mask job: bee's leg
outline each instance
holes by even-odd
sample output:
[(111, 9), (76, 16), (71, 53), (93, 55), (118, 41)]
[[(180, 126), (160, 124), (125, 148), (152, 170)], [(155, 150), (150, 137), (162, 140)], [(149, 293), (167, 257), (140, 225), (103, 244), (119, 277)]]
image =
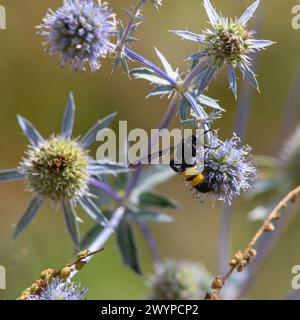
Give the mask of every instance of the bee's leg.
[(205, 135), (210, 132), (212, 132), (212, 129), (207, 129), (209, 130), (204, 131), (204, 135)]
[(170, 166), (172, 169), (173, 170), (178, 173), (179, 173), (183, 170), (181, 170), (181, 166), (174, 163), (176, 162), (173, 160), (170, 161)]
[(207, 149), (216, 150), (220, 148), (220, 145), (219, 145), (216, 147), (211, 147), (208, 145), (204, 145), (204, 148)]
[(197, 145), (197, 138), (194, 134), (192, 137), (192, 157), (196, 157), (197, 153), (197, 147), (196, 149)]

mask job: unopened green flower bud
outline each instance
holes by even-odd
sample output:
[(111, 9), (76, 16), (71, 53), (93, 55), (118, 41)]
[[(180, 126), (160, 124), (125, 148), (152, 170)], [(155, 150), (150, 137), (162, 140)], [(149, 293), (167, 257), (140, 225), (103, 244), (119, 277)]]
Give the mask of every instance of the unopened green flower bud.
[(88, 157), (87, 152), (80, 147), (76, 141), (54, 136), (38, 147), (30, 147), (26, 154), (26, 158), (22, 162), (20, 166), (20, 170), (25, 173), (29, 181), (29, 189), (43, 197), (56, 201), (67, 200), (75, 200), (87, 193), (89, 176), (88, 171)]
[(212, 280), (205, 269), (200, 265), (186, 262), (168, 261), (167, 262), (157, 266), (155, 272), (151, 277), (149, 281), (150, 292), (149, 295), (149, 299), (158, 300), (190, 300), (199, 299), (204, 296), (205, 292), (208, 291)]

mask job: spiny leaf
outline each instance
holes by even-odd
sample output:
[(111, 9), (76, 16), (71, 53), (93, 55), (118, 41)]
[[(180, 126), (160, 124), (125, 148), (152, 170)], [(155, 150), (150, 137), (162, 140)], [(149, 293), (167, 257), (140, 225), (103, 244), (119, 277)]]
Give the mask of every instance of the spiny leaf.
[(140, 268), (138, 249), (137, 250), (136, 242), (134, 236), (133, 231), (128, 221), (124, 220), (123, 220), (120, 224), (117, 230), (117, 241), (120, 252), (123, 259), (124, 264), (129, 267), (135, 272), (140, 275), (142, 274), (141, 267)]
[(74, 206), (68, 201), (63, 201), (62, 204), (64, 215), (66, 226), (72, 240), (76, 246), (78, 249), (80, 245), (80, 239), (79, 224), (77, 219), (77, 215)]
[(92, 143), (96, 141), (96, 137), (99, 132), (104, 129), (107, 128), (115, 117), (117, 113), (113, 113), (109, 115), (101, 120), (100, 120), (84, 135), (80, 141), (81, 144), (84, 149), (87, 149)]
[(170, 216), (166, 214), (147, 210), (142, 208), (140, 209), (136, 209), (135, 211), (131, 210), (127, 210), (126, 214), (129, 219), (137, 221), (141, 221), (159, 223), (169, 223), (173, 222), (173, 218)]
[(152, 206), (162, 208), (170, 208), (175, 209), (179, 207), (177, 203), (172, 199), (160, 194), (151, 192), (145, 192), (139, 195), (139, 204), (144, 207), (150, 207)]
[(8, 169), (4, 170), (0, 170), (0, 182), (11, 181), (15, 181), (25, 179), (25, 174), (18, 171), (20, 170), (17, 169)]
[(81, 199), (80, 200), (79, 202), (81, 206), (91, 218), (95, 220), (101, 225), (105, 227), (109, 225), (109, 221), (108, 220), (97, 206), (90, 198), (86, 197), (85, 197)]
[(66, 138), (70, 138), (72, 134), (75, 116), (75, 105), (74, 98), (72, 93), (70, 93), (70, 95), (68, 103), (66, 107), (63, 121), (62, 126), (61, 133), (62, 137)]
[(44, 142), (44, 140), (42, 136), (38, 131), (29, 121), (22, 117), (23, 116), (18, 115), (17, 118), (20, 126), (23, 131), (23, 132), (33, 146), (36, 147), (40, 144)]
[(25, 212), (20, 220), (17, 225), (15, 229), (14, 238), (16, 238), (32, 221), (36, 216), (43, 203), (43, 199), (40, 197), (36, 197), (34, 198), (33, 198)]

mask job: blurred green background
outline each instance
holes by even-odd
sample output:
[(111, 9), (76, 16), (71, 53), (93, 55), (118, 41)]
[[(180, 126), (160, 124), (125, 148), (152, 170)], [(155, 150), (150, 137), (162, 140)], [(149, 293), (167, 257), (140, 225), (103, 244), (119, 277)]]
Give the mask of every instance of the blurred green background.
[[(150, 86), (144, 81), (131, 81), (118, 70), (111, 75), (111, 59), (104, 60), (102, 69), (95, 74), (74, 74), (67, 69), (61, 70), (56, 60), (49, 57), (43, 50), (40, 36), (36, 35), (35, 28), (49, 7), (54, 9), (61, 4), (61, 0), (0, 0), (0, 4), (5, 6), (7, 13), (7, 30), (0, 30), (1, 51), (0, 56), (0, 143), (1, 149), (0, 168), (16, 167), (28, 143), (16, 123), (16, 114), (20, 114), (31, 120), (45, 136), (59, 129), (65, 104), (70, 90), (74, 92), (77, 108), (75, 134), (81, 134), (93, 124), (97, 118), (101, 118), (113, 111), (119, 110), (118, 120), (128, 120), (128, 128), (156, 128), (167, 106), (167, 100), (156, 98), (144, 100)], [(291, 28), (291, 7), (299, 2), (295, 0), (276, 1), (263, 0), (264, 13), (261, 38), (272, 39), (277, 44), (261, 54), (257, 71), (261, 88), (261, 94), (254, 92), (250, 118), (248, 123), (246, 140), (254, 149), (254, 154), (273, 154), (277, 152), (278, 143), (287, 137), (281, 130), (281, 123), (289, 93), (300, 67), (300, 32)], [(24, 183), (0, 184), (0, 264), (7, 268), (7, 290), (0, 290), (0, 299), (15, 299), (21, 291), (38, 277), (40, 271), (49, 267), (61, 267), (72, 255), (73, 246), (66, 232), (60, 211), (51, 205), (44, 206), (36, 220), (16, 241), (12, 240), (13, 224), (17, 222), (27, 205), (31, 194), (24, 192)], [(212, 273), (217, 272), (217, 251), (221, 206), (201, 205), (185, 189), (180, 178), (174, 178), (171, 183), (161, 185), (160, 190), (175, 198), (183, 207), (177, 212), (170, 212), (176, 219), (173, 224), (150, 226), (158, 240), (163, 257), (202, 261)], [(163, 6), (158, 15), (149, 4), (144, 10), (146, 20), (137, 33), (139, 40), (135, 45), (136, 51), (157, 62), (153, 47), (158, 47), (174, 65), (184, 69), (183, 58), (197, 49), (194, 43), (180, 40), (168, 31), (173, 28), (184, 29), (199, 32), (206, 27), (207, 18), (200, 0), (163, 0)], [(106, 245), (107, 250), (96, 257), (76, 278), (89, 289), (88, 299), (143, 299), (147, 290), (142, 277), (138, 277), (122, 265), (115, 242), (113, 237)], [(250, 298), (281, 298), (291, 291), (291, 266), (300, 263), (299, 241), (300, 217), (296, 216), (258, 274), (249, 294)], [(208, 94), (219, 99), (222, 106), (227, 108), (225, 115), (217, 124), (223, 137), (232, 136), (237, 102), (229, 91), (225, 73), (221, 73), (211, 86)], [(243, 248), (259, 225), (247, 221), (246, 214), (255, 205), (240, 199), (235, 207), (232, 229), (232, 251)], [(214, 4), (226, 15), (237, 16), (250, 4), (251, 0), (213, 0)], [(148, 247), (136, 231), (146, 276), (152, 269)], [(134, 5), (135, 1), (111, 0), (110, 4), (123, 20), (127, 19), (120, 8)], [(288, 128), (293, 129), (298, 120), (294, 117)], [(92, 224), (87, 217), (83, 230)]]

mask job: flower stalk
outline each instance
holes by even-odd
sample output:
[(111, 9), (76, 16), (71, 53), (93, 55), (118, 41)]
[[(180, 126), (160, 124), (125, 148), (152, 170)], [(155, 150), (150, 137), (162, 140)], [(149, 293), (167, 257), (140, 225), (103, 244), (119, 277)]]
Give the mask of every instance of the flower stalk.
[(122, 51), (123, 51), (125, 45), (132, 28), (133, 25), (140, 14), (140, 12), (144, 5), (146, 1), (147, 0), (139, 0), (135, 6), (131, 14), (130, 13), (130, 18), (128, 22), (127, 26), (122, 38), (119, 42), (117, 46), (117, 51), (121, 52)]
[(206, 296), (206, 300), (216, 300), (220, 299), (220, 293), (225, 284), (227, 283), (235, 271), (242, 272), (252, 261), (256, 257), (257, 253), (255, 247), (258, 241), (262, 236), (264, 234), (268, 232), (273, 232), (275, 229), (274, 222), (282, 217), (282, 210), (286, 209), (290, 202), (294, 203), (299, 195), (300, 193), (300, 185), (285, 196), (276, 206), (265, 220), (254, 236), (249, 243), (246, 248), (243, 252), (240, 251), (236, 253), (234, 258), (231, 260), (230, 265), (231, 267), (225, 276), (217, 276), (212, 284), (212, 293), (208, 293)]
[[(116, 209), (116, 210), (113, 214), (109, 222), (109, 227), (107, 227), (102, 231), (88, 248), (88, 252), (96, 252), (102, 248), (108, 239), (112, 236), (114, 232), (118, 227), (124, 217), (125, 211), (125, 207), (120, 207)], [(90, 255), (85, 258), (86, 263), (87, 263), (92, 259), (93, 255)], [(75, 270), (71, 273), (70, 278), (73, 278), (78, 272), (78, 270)]]

